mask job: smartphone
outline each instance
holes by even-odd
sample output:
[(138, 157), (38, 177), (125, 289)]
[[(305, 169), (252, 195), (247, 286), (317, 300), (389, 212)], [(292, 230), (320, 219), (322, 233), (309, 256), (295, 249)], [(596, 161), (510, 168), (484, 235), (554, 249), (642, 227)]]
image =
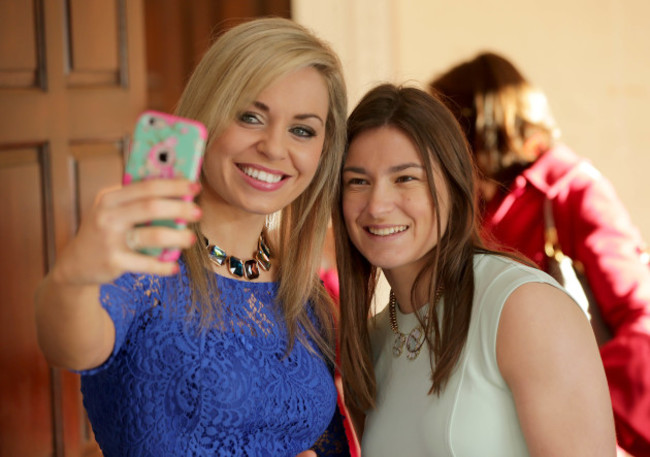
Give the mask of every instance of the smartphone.
[[(181, 177), (194, 181), (198, 179), (206, 143), (207, 131), (204, 125), (197, 121), (155, 111), (145, 111), (139, 117), (136, 123), (131, 147), (124, 171), (123, 184), (127, 185), (139, 181), (157, 178), (176, 178)], [(139, 251), (156, 257), (164, 261), (176, 261), (180, 255), (180, 249), (143, 248)], [(187, 225), (185, 220), (154, 220), (141, 225), (165, 226), (175, 228), (183, 228)], [(193, 195), (188, 195), (185, 199), (191, 200)]]

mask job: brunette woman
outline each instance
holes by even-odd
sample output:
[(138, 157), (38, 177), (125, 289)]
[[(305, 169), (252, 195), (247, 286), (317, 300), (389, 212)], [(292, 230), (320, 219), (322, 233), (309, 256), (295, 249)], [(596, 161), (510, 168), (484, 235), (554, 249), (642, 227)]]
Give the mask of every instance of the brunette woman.
[[(437, 99), (416, 88), (382, 85), (368, 92), (348, 118), (348, 146), (343, 164), (340, 203), (334, 214), (340, 284), (342, 373), (345, 387), (345, 399), (361, 437), (363, 454), (375, 457), (400, 455), (474, 457), (587, 457), (615, 455), (614, 425), (604, 372), (587, 316), (552, 277), (507, 255), (483, 247), (476, 220), (474, 167), (466, 140), (452, 113)], [(384, 273), (392, 289), (388, 306), (369, 320), (370, 307), (379, 269)]]

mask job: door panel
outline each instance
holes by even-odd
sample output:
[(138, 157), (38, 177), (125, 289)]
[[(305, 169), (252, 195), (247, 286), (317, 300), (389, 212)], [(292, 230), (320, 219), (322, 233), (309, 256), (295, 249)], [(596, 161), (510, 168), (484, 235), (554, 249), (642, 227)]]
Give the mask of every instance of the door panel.
[(39, 87), (42, 79), (41, 75), (44, 39), (43, 35), (44, 31), (42, 25), (42, 3), (16, 0), (8, 0), (0, 3), (0, 63), (0, 88), (26, 88)]
[(82, 407), (78, 375), (48, 367), (37, 345), (34, 322), (33, 299), (35, 287), (78, 227), (79, 219), (91, 204), (100, 188), (119, 183), (129, 132), (138, 114), (146, 108), (143, 4), (141, 0), (6, 0), (0, 3), (0, 166), (0, 238), (3, 254), (0, 258), (0, 272), (3, 284), (0, 293), (0, 456), (87, 456), (99, 454)]
[(43, 144), (0, 149), (0, 236), (3, 254), (0, 258), (0, 276), (2, 283), (0, 290), (0, 367), (0, 402), (1, 406), (0, 423), (0, 456), (17, 456), (48, 455), (52, 445), (52, 418), (50, 387), (50, 371), (36, 344), (33, 307), (33, 290), (42, 277), (46, 269), (47, 257), (46, 236), (44, 184), (42, 177), (47, 173), (44, 160), (45, 148)]
[(193, 69), (215, 38), (228, 27), (254, 17), (271, 15), (290, 18), (291, 0), (248, 0), (226, 1), (202, 0), (145, 0), (146, 20), (148, 96), (148, 105), (152, 109), (168, 112), (173, 112), (183, 88)]
[[(139, 113), (148, 107), (172, 111), (188, 75), (221, 26), (253, 16), (273, 14), (289, 17), (290, 0), (240, 0), (236, 1), (186, 0), (1, 0), (0, 5), (0, 223), (0, 442), (1, 457), (88, 457), (100, 455), (82, 405), (78, 374), (50, 368), (38, 349), (34, 323), (33, 298), (36, 286), (73, 235), (101, 188), (119, 184), (132, 127)], [(147, 81), (152, 99), (147, 103)], [(147, 75), (147, 62), (154, 63)], [(147, 39), (147, 61), (145, 57), (145, 35)]]

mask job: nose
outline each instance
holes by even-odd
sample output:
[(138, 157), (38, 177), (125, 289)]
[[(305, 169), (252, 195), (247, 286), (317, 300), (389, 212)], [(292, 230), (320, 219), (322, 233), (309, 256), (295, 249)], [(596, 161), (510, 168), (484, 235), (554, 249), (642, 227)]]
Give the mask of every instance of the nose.
[(257, 145), (257, 148), (260, 153), (272, 160), (283, 160), (287, 155), (287, 146), (285, 143), (285, 137), (283, 128), (270, 126), (263, 131)]
[(367, 201), (366, 210), (370, 216), (376, 219), (380, 218), (391, 211), (394, 207), (395, 203), (395, 194), (390, 187), (377, 182), (376, 184), (372, 186), (368, 194), (368, 199)]

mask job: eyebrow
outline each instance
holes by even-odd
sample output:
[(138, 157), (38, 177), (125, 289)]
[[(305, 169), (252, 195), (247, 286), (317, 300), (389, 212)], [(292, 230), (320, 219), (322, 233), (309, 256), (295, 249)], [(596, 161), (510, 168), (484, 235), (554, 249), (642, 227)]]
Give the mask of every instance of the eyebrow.
[[(325, 124), (324, 120), (318, 115), (314, 113), (306, 113), (302, 114), (298, 114), (293, 117), (298, 120), (303, 120), (311, 118), (317, 119), (322, 125), (326, 125)], [(259, 101), (253, 101), (253, 105), (259, 109), (267, 113), (270, 112), (270, 108), (265, 104)]]
[[(389, 168), (388, 171), (390, 173), (394, 173), (398, 172), (403, 171), (410, 168), (424, 169), (424, 166), (417, 163), (409, 162), (411, 163), (406, 163), (397, 165)], [(347, 172), (351, 172), (361, 174), (367, 174), (366, 168), (360, 167), (355, 167), (351, 166), (349, 167), (344, 167), (342, 171), (343, 173)]]

